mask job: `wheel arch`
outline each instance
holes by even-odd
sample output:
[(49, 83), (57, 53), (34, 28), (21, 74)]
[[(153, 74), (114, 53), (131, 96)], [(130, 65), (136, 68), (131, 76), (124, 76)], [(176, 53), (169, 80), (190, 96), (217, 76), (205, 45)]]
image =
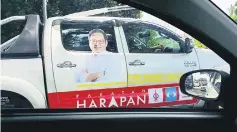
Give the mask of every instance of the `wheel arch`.
[(17, 93), (11, 91), (1, 90), (1, 108), (3, 109), (8, 108), (6, 109), (13, 108), (34, 108), (30, 101), (28, 99), (21, 95)]
[(31, 104), (34, 108), (47, 108), (46, 97), (34, 86), (28, 82), (24, 80), (18, 78), (3, 76), (1, 78), (1, 90), (6, 91), (8, 91), (16, 93), (26, 98)]

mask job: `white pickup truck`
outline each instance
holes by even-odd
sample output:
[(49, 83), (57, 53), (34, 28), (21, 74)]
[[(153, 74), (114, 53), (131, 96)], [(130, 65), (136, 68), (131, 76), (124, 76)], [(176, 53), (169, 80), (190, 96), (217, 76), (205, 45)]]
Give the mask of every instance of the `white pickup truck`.
[[(112, 17), (76, 17), (70, 16), (56, 17), (48, 18), (43, 26), (38, 15), (29, 15), (12, 17), (1, 21), (1, 25), (13, 20), (26, 20), (26, 24), (24, 29), (20, 35), (15, 37), (1, 45), (1, 64), (2, 68), (1, 81), (1, 108), (98, 108), (121, 107), (186, 107), (190, 108), (203, 107), (206, 102), (182, 94), (179, 88), (179, 79), (182, 74), (193, 70), (211, 68), (228, 64), (212, 51), (207, 49), (197, 49), (188, 42), (186, 42), (173, 32), (159, 25), (137, 19)], [(100, 48), (101, 44), (106, 46), (106, 52), (95, 54), (92, 53), (93, 44)], [(91, 36), (96, 37), (95, 33), (99, 34), (102, 29), (104, 38), (100, 40), (93, 40)], [(95, 79), (88, 80), (88, 76), (94, 73), (99, 73)], [(94, 29), (95, 32), (90, 32)]]

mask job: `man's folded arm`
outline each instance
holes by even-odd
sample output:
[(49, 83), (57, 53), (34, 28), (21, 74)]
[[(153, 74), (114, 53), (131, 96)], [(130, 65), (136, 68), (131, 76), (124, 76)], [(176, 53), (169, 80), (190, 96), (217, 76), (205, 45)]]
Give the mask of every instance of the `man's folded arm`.
[(90, 82), (97, 79), (102, 76), (103, 76), (103, 74), (98, 72), (96, 73), (92, 73), (88, 74), (85, 81), (88, 82)]

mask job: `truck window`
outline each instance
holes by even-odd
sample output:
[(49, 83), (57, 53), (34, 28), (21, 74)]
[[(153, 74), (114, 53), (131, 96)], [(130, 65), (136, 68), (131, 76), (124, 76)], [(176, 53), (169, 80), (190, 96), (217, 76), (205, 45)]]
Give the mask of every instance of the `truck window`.
[(168, 31), (160, 27), (148, 24), (142, 23), (128, 23), (123, 25), (123, 27), (125, 34), (129, 50), (130, 53), (160, 53), (158, 52), (165, 53), (176, 53), (183, 52), (182, 50), (182, 46), (184, 42), (175, 35)]
[(99, 29), (103, 30), (106, 34), (108, 38), (108, 44), (106, 50), (110, 52), (114, 52), (117, 53), (118, 51), (117, 49), (115, 37), (113, 25), (109, 22), (102, 22), (104, 23), (96, 22), (78, 22), (74, 21), (76, 22), (62, 22), (61, 25), (61, 33), (62, 41), (63, 45), (66, 50), (75, 51), (85, 52), (89, 52), (91, 51), (89, 46), (88, 37), (89, 32), (94, 29)]

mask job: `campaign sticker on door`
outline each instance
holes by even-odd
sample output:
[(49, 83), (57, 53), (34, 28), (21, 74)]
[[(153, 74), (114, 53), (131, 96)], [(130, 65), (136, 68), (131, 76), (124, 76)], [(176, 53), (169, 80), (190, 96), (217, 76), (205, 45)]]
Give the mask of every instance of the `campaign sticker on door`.
[(193, 100), (193, 97), (187, 95), (182, 93), (180, 89), (181, 88), (178, 88), (179, 90), (178, 89), (179, 93), (179, 99), (180, 101), (185, 100)]
[(168, 102), (177, 101), (177, 96), (176, 87), (168, 87), (170, 88), (165, 88), (165, 94), (166, 96), (165, 101)]
[[(109, 33), (111, 36), (111, 33), (106, 32), (101, 29), (93, 29), (89, 31), (88, 32), (88, 36), (84, 37), (86, 42), (87, 40), (89, 44), (85, 43), (85, 48), (90, 50), (85, 53), (83, 53), (80, 57), (80, 61), (75, 60), (76, 63), (77, 61), (77, 67), (73, 68), (74, 72), (74, 79), (77, 84), (77, 87), (81, 88), (85, 88), (89, 83), (89, 88), (102, 87), (102, 88), (107, 87), (119, 87), (127, 85), (127, 74), (126, 63), (124, 59), (124, 55), (116, 52), (116, 47), (115, 49), (111, 51), (111, 46), (116, 45), (115, 41), (109, 40)], [(83, 51), (86, 49), (81, 47), (81, 51)], [(107, 47), (110, 46), (109, 48)]]
[(76, 78), (77, 82), (119, 82), (123, 81), (123, 71), (122, 67), (123, 63), (121, 57), (121, 56), (111, 53), (103, 54), (101, 53), (100, 55), (96, 55), (96, 56), (92, 54), (86, 56), (85, 68), (78, 70)]
[(155, 103), (162, 103), (163, 101), (163, 93), (162, 88), (156, 88), (152, 89), (148, 89), (149, 101), (148, 103), (150, 104)]

